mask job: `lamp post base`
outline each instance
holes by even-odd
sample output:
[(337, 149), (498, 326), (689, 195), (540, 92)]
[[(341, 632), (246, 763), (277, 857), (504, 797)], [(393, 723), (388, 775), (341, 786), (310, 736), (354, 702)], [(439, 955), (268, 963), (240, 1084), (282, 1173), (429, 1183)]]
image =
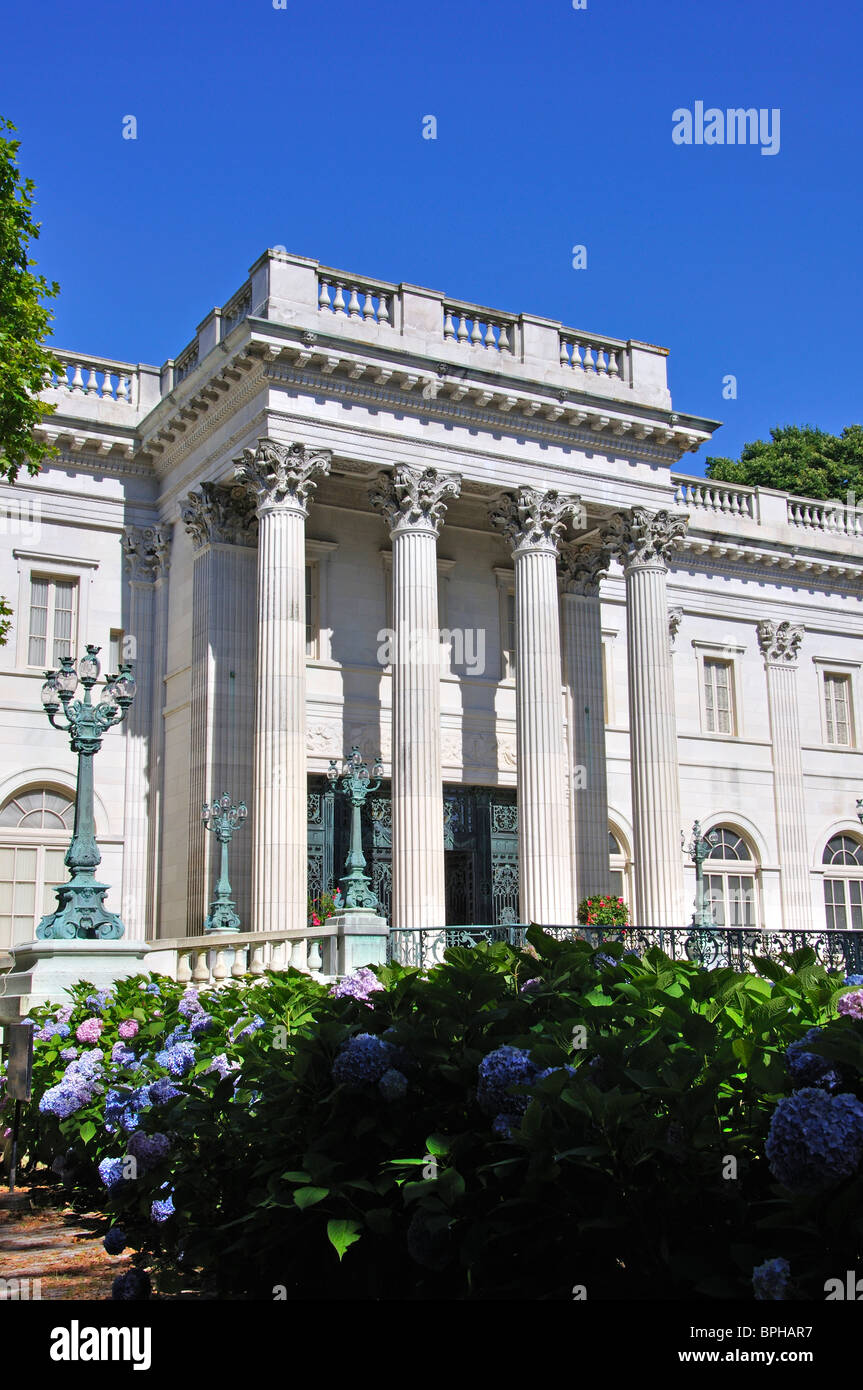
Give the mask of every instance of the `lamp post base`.
[(236, 933), (241, 931), (241, 920), (236, 912), (234, 902), (228, 899), (221, 900), (217, 899), (211, 905), (210, 910), (204, 922), (204, 934), (215, 934)]
[(56, 911), (43, 917), (36, 930), (37, 940), (118, 940), (124, 936), (125, 928), (119, 915), (106, 911), (103, 900), (110, 886), (98, 883), (92, 877), (79, 872), (70, 881), (54, 889), (59, 904)]
[(13, 947), (14, 966), (3, 978), (4, 991), (0, 997), (0, 1024), (19, 1021), (37, 1004), (68, 1002), (65, 990), (84, 980), (98, 989), (110, 987), (118, 978), (151, 971), (148, 961), (151, 943), (141, 940), (89, 940), (81, 939), (47, 940), (43, 939)]
[(385, 963), (389, 930), (386, 920), (370, 909), (347, 909), (336, 911), (328, 920), (328, 924), (337, 927), (337, 974), (342, 975), (350, 974), (360, 967)]

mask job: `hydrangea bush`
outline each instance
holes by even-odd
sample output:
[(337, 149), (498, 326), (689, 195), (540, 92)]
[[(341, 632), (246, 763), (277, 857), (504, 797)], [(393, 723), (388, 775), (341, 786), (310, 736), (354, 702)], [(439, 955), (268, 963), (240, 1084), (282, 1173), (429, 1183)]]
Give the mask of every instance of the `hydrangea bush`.
[(38, 1011), (33, 1106), (26, 1108), (28, 1156), (75, 1201), (106, 1211), (108, 1251), (133, 1250), (135, 1269), (117, 1280), (116, 1298), (147, 1297), (151, 1274), (162, 1293), (197, 1286), (213, 1294), (269, 1298), (277, 1286), (300, 1298), (570, 1299), (573, 1285), (584, 1284), (590, 1298), (823, 1298), (824, 1280), (863, 1264), (863, 1022), (859, 979), (828, 975), (805, 950), (776, 963), (757, 959), (757, 973), (706, 972), (650, 949), (643, 958), (606, 938), (600, 951), (583, 941), (556, 941), (532, 927), (527, 951), (498, 944), (448, 950), (445, 962), (427, 972), (395, 966), (363, 971), (331, 990), (294, 970), (201, 993), (153, 976), (120, 982), (107, 998), (76, 985), (71, 1005)]

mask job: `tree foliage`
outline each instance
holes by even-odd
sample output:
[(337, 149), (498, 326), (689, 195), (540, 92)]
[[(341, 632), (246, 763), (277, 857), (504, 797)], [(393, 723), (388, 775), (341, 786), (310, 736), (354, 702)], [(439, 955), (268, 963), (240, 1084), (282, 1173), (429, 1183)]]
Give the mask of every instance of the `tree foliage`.
[(48, 372), (57, 368), (54, 356), (43, 346), (53, 315), (45, 302), (57, 296), (59, 286), (32, 272), (36, 262), (29, 257), (29, 244), (39, 237), (40, 226), (33, 221), (34, 183), (22, 177), (17, 162), (20, 141), (8, 137), (16, 128), (0, 117), (0, 476), (12, 483), (23, 466), (31, 475), (38, 473), (43, 461), (57, 451), (34, 434), (35, 427), (55, 408), (39, 399)]
[(845, 503), (849, 491), (857, 498), (863, 495), (863, 425), (851, 424), (837, 436), (811, 426), (783, 426), (772, 429), (770, 441), (760, 440), (745, 444), (739, 460), (708, 456), (706, 477), (719, 481), (784, 490), (796, 495), (821, 500), (834, 499)]

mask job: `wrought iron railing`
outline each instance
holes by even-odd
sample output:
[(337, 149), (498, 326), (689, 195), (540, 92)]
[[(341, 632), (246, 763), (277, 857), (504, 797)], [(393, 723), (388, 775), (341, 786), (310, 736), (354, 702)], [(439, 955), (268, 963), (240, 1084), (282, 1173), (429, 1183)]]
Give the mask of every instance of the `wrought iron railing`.
[[(739, 970), (753, 970), (753, 958), (761, 956), (779, 961), (783, 955), (809, 947), (828, 970), (863, 974), (863, 931), (853, 929), (796, 931), (765, 928), (718, 928), (700, 931), (692, 927), (593, 927), (564, 925), (544, 927), (545, 931), (559, 939), (582, 938), (597, 948), (606, 942), (618, 942), (641, 955), (652, 947), (657, 947), (671, 959), (691, 961), (707, 969), (729, 967)], [(456, 927), (390, 929), (387, 958), (400, 964), (427, 967), (441, 962), (450, 946), (472, 946), (480, 942), (503, 942), (516, 947), (525, 946), (527, 926), (523, 923), (503, 926), (484, 925)]]

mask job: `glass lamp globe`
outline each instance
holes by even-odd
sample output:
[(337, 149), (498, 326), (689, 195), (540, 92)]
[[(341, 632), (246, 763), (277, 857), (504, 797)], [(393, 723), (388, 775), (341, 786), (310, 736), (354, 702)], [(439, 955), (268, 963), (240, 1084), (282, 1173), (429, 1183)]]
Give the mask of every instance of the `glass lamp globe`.
[(98, 658), (99, 647), (88, 644), (86, 648), (86, 655), (79, 661), (79, 674), (82, 681), (91, 684), (98, 680), (101, 668)]

